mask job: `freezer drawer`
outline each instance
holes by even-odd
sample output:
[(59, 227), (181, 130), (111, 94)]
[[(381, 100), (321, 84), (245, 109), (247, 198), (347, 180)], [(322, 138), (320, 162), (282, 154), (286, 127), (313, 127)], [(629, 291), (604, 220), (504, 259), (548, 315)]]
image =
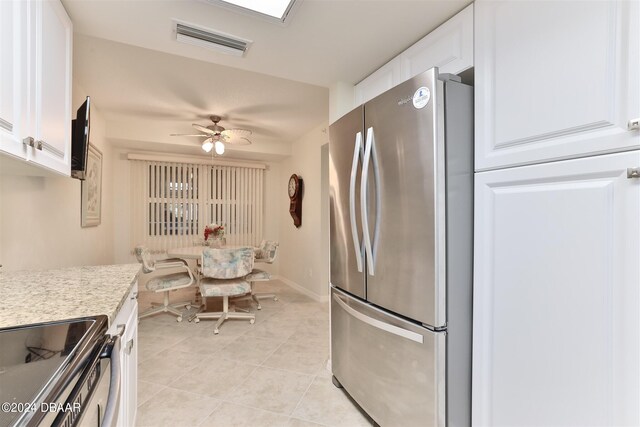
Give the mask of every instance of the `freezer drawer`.
[(445, 426), (445, 387), (446, 333), (430, 331), (353, 298), (333, 287), (331, 303), (332, 363), (333, 374), (357, 403), (381, 426)]

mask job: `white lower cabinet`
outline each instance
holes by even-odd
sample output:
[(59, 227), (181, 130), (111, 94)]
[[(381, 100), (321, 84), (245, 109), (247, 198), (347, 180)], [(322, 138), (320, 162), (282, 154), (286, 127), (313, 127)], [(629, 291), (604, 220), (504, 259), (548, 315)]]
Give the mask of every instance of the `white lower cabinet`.
[(476, 174), (475, 209), (474, 337), (473, 352), (473, 426), (640, 425), (640, 253), (640, 179), (631, 177), (627, 169), (640, 167), (640, 150), (622, 153), (486, 172)]
[(137, 353), (138, 341), (137, 337), (138, 321), (137, 284), (135, 284), (126, 301), (110, 326), (108, 333), (112, 335), (116, 334), (124, 327), (124, 331), (121, 337), (121, 351), (120, 355), (121, 365), (121, 376), (120, 403), (118, 421), (118, 427), (129, 427), (135, 425), (135, 420), (137, 405)]

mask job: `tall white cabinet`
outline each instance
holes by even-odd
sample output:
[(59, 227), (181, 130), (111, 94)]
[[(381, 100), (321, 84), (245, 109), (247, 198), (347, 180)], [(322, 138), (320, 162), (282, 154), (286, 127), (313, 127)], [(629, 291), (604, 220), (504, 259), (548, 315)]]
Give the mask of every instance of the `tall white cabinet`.
[(0, 81), (0, 152), (66, 176), (70, 176), (71, 151), (72, 31), (72, 24), (60, 0), (34, 0), (30, 1), (0, 1)]
[(624, 1), (571, 2), (489, 1), (475, 1), (475, 206), (473, 390), (473, 426), (497, 426), (640, 425), (640, 178), (634, 177), (634, 168), (640, 168), (640, 133), (627, 124), (640, 115), (640, 3)]

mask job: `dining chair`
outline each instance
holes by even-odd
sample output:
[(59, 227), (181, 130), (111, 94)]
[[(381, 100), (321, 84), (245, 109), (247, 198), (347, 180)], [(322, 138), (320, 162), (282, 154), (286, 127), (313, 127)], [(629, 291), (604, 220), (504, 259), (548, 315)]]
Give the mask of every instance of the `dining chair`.
[(201, 260), (201, 273), (202, 277), (199, 284), (200, 291), (203, 301), (203, 309), (206, 304), (206, 299), (212, 297), (223, 297), (223, 308), (221, 312), (197, 312), (195, 322), (198, 323), (202, 319), (217, 319), (214, 329), (214, 334), (218, 334), (220, 327), (224, 321), (233, 319), (242, 320), (248, 320), (252, 325), (255, 321), (255, 315), (251, 313), (240, 313), (229, 310), (229, 298), (249, 294), (252, 286), (243, 278), (253, 271), (254, 259), (254, 250), (250, 247), (242, 247), (238, 248), (204, 248)]
[[(272, 299), (275, 301), (279, 301), (276, 295), (272, 293), (256, 293), (254, 283), (259, 282), (271, 281), (271, 275), (266, 271), (259, 269), (253, 269), (251, 273), (245, 278), (252, 286), (251, 298), (257, 305), (257, 309), (261, 311), (260, 299)], [(263, 263), (272, 264), (276, 258), (279, 246), (278, 242), (267, 240), (263, 240), (258, 248), (254, 249), (256, 263)]]
[(169, 298), (169, 292), (175, 290), (188, 287), (195, 283), (193, 274), (187, 264), (184, 260), (174, 258), (163, 260), (154, 260), (151, 256), (149, 249), (143, 246), (137, 246), (134, 251), (137, 259), (142, 265), (142, 270), (145, 275), (153, 275), (146, 283), (147, 290), (157, 293), (163, 292), (163, 304), (152, 302), (152, 308), (140, 314), (139, 319), (144, 318), (159, 313), (170, 313), (176, 316), (178, 322), (182, 322), (182, 307), (189, 309), (192, 301), (187, 301), (176, 303), (170, 303)]

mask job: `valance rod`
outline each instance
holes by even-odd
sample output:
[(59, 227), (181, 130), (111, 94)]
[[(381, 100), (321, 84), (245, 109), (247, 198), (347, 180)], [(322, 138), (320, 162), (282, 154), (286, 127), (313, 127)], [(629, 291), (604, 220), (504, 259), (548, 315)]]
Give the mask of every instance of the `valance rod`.
[(192, 156), (176, 155), (170, 155), (151, 153), (127, 153), (127, 160), (153, 161), (160, 162), (198, 164), (205, 165), (228, 166), (261, 169), (267, 169), (267, 165), (257, 162), (237, 161), (232, 159), (204, 158)]

